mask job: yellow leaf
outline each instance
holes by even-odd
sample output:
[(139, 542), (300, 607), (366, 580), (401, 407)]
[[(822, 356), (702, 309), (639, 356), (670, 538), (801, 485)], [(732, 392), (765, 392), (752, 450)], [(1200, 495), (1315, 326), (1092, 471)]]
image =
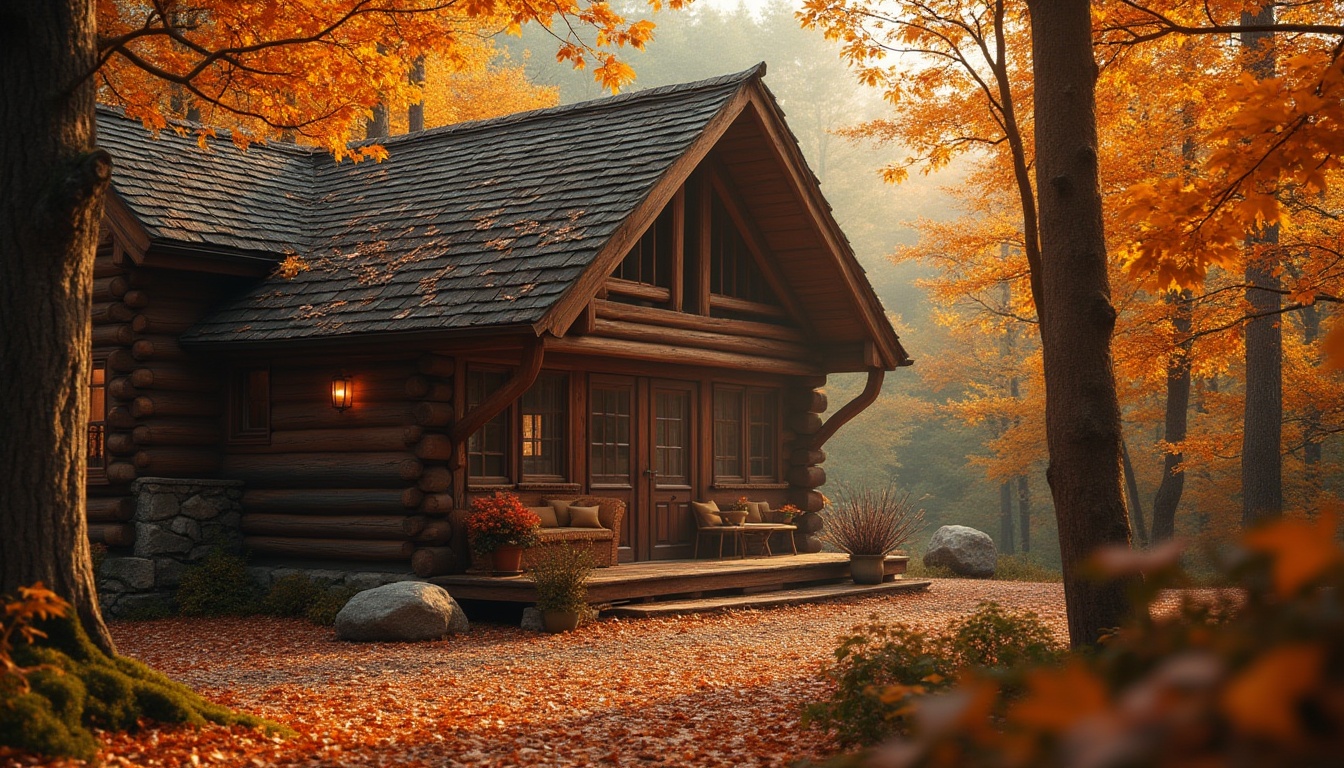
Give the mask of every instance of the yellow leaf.
[(1297, 712), (1299, 701), (1310, 692), (1320, 678), (1325, 649), (1319, 645), (1293, 645), (1274, 649), (1257, 659), (1228, 685), (1222, 697), (1222, 710), (1242, 732), (1288, 742), (1295, 741), (1301, 733)]
[(1009, 718), (1029, 728), (1050, 732), (1063, 731), (1084, 717), (1105, 711), (1109, 706), (1109, 696), (1102, 681), (1081, 663), (1076, 661), (1061, 669), (1043, 669), (1032, 671), (1027, 680), (1028, 694), (1010, 710)]
[(1272, 556), (1275, 587), (1280, 596), (1288, 597), (1319, 576), (1327, 569), (1340, 562), (1342, 553), (1335, 541), (1339, 518), (1335, 511), (1322, 511), (1315, 521), (1303, 520), (1282, 520), (1247, 533), (1244, 539), (1248, 548)]

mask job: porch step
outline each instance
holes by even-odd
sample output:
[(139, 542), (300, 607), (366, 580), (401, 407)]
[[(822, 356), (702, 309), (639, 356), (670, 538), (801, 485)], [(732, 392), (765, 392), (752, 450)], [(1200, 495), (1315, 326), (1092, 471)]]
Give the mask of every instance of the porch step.
[(833, 584), (746, 595), (723, 596), (686, 600), (665, 601), (615, 606), (602, 611), (603, 616), (638, 618), (699, 613), (708, 613), (739, 609), (769, 607), (817, 602), (850, 597), (892, 593), (925, 591), (932, 582), (925, 580), (908, 580), (898, 579), (875, 585)]

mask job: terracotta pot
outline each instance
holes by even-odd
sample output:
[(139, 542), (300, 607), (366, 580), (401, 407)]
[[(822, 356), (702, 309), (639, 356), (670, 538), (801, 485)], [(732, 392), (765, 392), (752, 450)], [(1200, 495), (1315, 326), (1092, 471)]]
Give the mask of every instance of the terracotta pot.
[(501, 545), (491, 553), (492, 571), (494, 575), (511, 575), (521, 573), (522, 567), (523, 547), (515, 545)]
[(581, 619), (581, 611), (567, 611), (547, 610), (542, 612), (542, 621), (545, 631), (549, 633), (557, 633), (571, 631), (577, 628)]
[(850, 554), (851, 575), (853, 580), (856, 584), (881, 584), (884, 578), (884, 567), (885, 555), (856, 555)]

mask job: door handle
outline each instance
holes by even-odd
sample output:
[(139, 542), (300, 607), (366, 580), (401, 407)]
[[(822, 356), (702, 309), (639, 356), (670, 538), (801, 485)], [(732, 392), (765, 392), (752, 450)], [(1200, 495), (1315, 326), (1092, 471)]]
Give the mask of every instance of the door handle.
[(649, 477), (657, 477), (657, 470), (650, 468), (643, 470), (644, 476)]

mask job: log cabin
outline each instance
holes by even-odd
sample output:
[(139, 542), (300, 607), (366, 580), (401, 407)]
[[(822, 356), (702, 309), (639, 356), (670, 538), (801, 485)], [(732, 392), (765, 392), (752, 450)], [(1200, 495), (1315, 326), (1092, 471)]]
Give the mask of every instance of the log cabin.
[[(340, 162), (319, 149), (282, 143), (253, 144), (243, 152), (224, 139), (201, 148), (191, 130), (152, 133), (110, 109), (99, 109), (98, 136), (116, 168), (95, 265), (88, 511), (90, 537), (116, 550), (134, 543), (132, 481), (141, 477), (242, 480), (242, 532), (253, 555), (353, 568), (415, 560), (422, 577), (463, 570), (467, 563), (459, 513), (475, 495), (506, 489), (526, 494), (588, 494), (621, 499), (628, 509), (619, 533), (620, 562), (690, 558), (696, 533), (689, 501), (751, 498), (818, 511), (826, 440), (877, 397), (885, 374), (910, 362), (806, 163), (758, 67), (734, 75), (384, 139), (386, 162)], [(838, 372), (866, 372), (863, 393), (824, 420), (826, 376)]]

